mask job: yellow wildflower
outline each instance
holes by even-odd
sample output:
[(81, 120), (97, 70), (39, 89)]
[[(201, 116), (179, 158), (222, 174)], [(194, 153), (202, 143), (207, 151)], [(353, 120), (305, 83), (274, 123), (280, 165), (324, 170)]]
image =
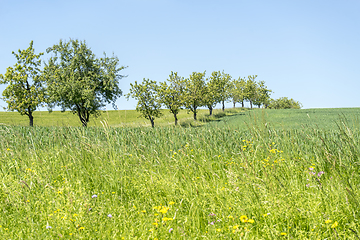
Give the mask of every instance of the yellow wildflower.
[(285, 236), (286, 235), (288, 234), (284, 232), (283, 232), (279, 235)]
[(331, 221), (333, 220), (329, 220), (329, 219), (325, 221), (326, 224), (329, 223), (333, 222)]
[(240, 221), (243, 222), (247, 222), (248, 219), (247, 216), (243, 215), (241, 216), (240, 217)]
[(176, 203), (174, 201), (170, 201), (169, 204), (170, 205), (172, 205)]
[(167, 211), (170, 209), (167, 207), (163, 207), (158, 211), (164, 214), (168, 212)]
[(247, 219), (247, 222), (252, 223), (254, 223), (254, 220), (253, 219), (249, 219), (248, 221)]
[(331, 228), (336, 228), (338, 226), (338, 222), (336, 220), (331, 226)]

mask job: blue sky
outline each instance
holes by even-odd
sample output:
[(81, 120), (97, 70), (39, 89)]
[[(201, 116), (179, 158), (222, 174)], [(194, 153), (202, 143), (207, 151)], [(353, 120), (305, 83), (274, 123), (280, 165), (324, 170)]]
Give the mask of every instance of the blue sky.
[[(0, 0), (0, 73), (4, 74), (7, 67), (15, 65), (15, 58), (10, 52), (27, 48), (33, 39), (36, 53), (45, 52), (48, 47), (58, 43), (60, 39), (66, 40), (73, 39), (85, 40), (94, 53), (100, 58), (105, 51), (110, 56), (113, 52), (120, 60), (120, 64), (128, 67), (122, 73), (129, 76), (121, 80), (120, 87), (126, 95), (132, 82), (148, 78), (158, 81), (166, 80), (171, 71), (176, 71), (182, 76), (187, 77), (194, 71), (202, 72), (206, 70), (208, 76), (214, 71), (223, 70), (234, 78), (257, 75), (259, 80), (264, 80), (267, 86), (274, 91), (272, 98), (289, 97), (301, 102), (305, 108), (360, 107), (360, 46), (360, 1), (302, 0), (286, 1), (196, 0), (105, 0), (99, 1), (85, 0), (31, 0), (20, 0), (16, 1)], [(116, 101), (119, 109), (135, 109), (136, 101), (122, 97)], [(5, 89), (6, 85), (0, 85), (0, 93)], [(45, 54), (43, 60), (47, 60), (50, 56)], [(0, 106), (7, 106), (0, 99)]]

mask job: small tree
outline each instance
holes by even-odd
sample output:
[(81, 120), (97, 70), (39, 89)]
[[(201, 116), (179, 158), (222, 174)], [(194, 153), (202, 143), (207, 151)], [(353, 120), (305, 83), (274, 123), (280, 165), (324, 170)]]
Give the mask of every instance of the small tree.
[(175, 120), (175, 125), (177, 125), (178, 121), (177, 115), (182, 107), (183, 105), (183, 99), (182, 97), (184, 89), (184, 78), (179, 76), (177, 72), (171, 72), (168, 79), (169, 85), (165, 82), (161, 83), (161, 85), (159, 89), (160, 101), (160, 102), (166, 106), (173, 115)]
[(225, 108), (225, 101), (229, 99), (230, 95), (229, 92), (231, 85), (231, 76), (223, 71), (221, 74), (220, 80), (218, 86), (218, 93), (220, 102), (222, 102), (222, 109), (224, 112)]
[(266, 109), (270, 102), (270, 95), (272, 92), (272, 90), (268, 89), (266, 85), (265, 86), (265, 81), (261, 81), (257, 83), (256, 84), (256, 95), (254, 100), (254, 104), (258, 106), (259, 109), (261, 105), (264, 105)]
[(230, 93), (230, 97), (232, 98), (233, 106), (235, 109), (235, 104), (239, 102), (240, 103), (242, 103), (242, 108), (244, 108), (245, 92), (246, 80), (239, 77), (238, 79), (234, 79), (231, 83), (231, 87), (229, 91)]
[(246, 83), (244, 93), (245, 91), (245, 100), (249, 101), (250, 102), (250, 106), (251, 108), (253, 107), (253, 103), (256, 99), (256, 93), (257, 85), (255, 80), (257, 76), (258, 75), (249, 75), (247, 80)]
[(108, 103), (115, 103), (116, 99), (122, 95), (122, 92), (118, 85), (121, 78), (126, 77), (118, 73), (125, 68), (124, 66), (118, 67), (118, 58), (114, 56), (110, 57), (97, 58), (87, 46), (85, 41), (73, 40), (66, 42), (60, 40), (59, 44), (47, 49), (47, 53), (52, 52), (55, 56), (50, 58), (44, 69), (50, 98), (51, 105), (57, 105), (61, 107), (62, 111), (69, 109), (75, 114), (77, 114), (83, 126), (86, 127), (89, 121), (90, 115), (98, 116), (101, 112), (99, 111)]
[(130, 92), (126, 96), (127, 100), (131, 97), (137, 100), (136, 110), (141, 113), (143, 117), (151, 121), (151, 126), (154, 127), (154, 122), (155, 118), (162, 116), (160, 111), (161, 105), (160, 100), (158, 92), (159, 92), (159, 87), (155, 81), (148, 79), (144, 78), (141, 84), (138, 84), (136, 80), (134, 84), (130, 83)]
[(221, 101), (220, 96), (220, 91), (221, 91), (220, 87), (221, 75), (220, 71), (214, 71), (208, 79), (207, 78), (206, 84), (204, 90), (203, 101), (204, 105), (208, 107), (210, 117), (212, 114), (212, 112), (216, 105), (218, 103)]
[(34, 54), (33, 41), (31, 41), (29, 47), (25, 50), (18, 50), (18, 53), (12, 52), (12, 54), (17, 58), (17, 63), (12, 67), (8, 67), (5, 75), (0, 74), (0, 84), (9, 84), (3, 92), (3, 98), (8, 105), (7, 109), (11, 111), (17, 110), (22, 115), (27, 115), (29, 118), (29, 125), (33, 127), (33, 113), (37, 108), (37, 107), (46, 101), (45, 90), (41, 76), (41, 71), (39, 67), (41, 66), (41, 57), (44, 53)]
[(203, 99), (204, 96), (206, 83), (205, 82), (205, 70), (203, 73), (197, 72), (193, 72), (188, 79), (185, 79), (185, 87), (183, 97), (183, 101), (186, 109), (194, 113), (194, 120), (197, 120), (197, 116), (198, 108), (202, 106), (204, 102)]

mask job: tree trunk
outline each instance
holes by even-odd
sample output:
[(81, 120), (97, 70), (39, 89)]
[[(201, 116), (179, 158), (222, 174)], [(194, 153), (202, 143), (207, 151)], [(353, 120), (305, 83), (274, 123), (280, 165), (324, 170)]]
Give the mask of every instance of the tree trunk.
[(209, 109), (209, 115), (212, 116), (213, 108), (212, 107), (208, 107)]
[(150, 118), (151, 123), (152, 127), (153, 129), (154, 127), (154, 118)]
[(258, 105), (258, 107), (259, 109), (261, 105)]
[(28, 114), (29, 118), (29, 123), (30, 127), (33, 127), (33, 116), (31, 111), (29, 111), (29, 116)]
[(252, 101), (250, 101), (251, 110), (253, 108), (252, 103)]
[(242, 103), (242, 108), (244, 108), (244, 101), (240, 102)]
[(222, 102), (222, 111), (224, 112), (225, 107), (224, 100)]
[(178, 122), (177, 114), (175, 113), (173, 113), (175, 121), (175, 126), (177, 126)]
[(236, 102), (234, 100), (233, 102), (233, 108), (235, 108), (235, 106)]
[(75, 104), (77, 109), (78, 116), (81, 122), (83, 127), (87, 127), (87, 123), (89, 120), (89, 113), (78, 104)]

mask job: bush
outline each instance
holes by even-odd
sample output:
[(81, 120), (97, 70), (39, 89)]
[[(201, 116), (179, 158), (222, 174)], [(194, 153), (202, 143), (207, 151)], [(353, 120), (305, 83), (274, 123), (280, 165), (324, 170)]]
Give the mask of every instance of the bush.
[(282, 98), (275, 99), (271, 99), (269, 106), (270, 109), (299, 109), (303, 106), (302, 105), (300, 102), (296, 101), (293, 98), (289, 99), (286, 97), (280, 97)]

